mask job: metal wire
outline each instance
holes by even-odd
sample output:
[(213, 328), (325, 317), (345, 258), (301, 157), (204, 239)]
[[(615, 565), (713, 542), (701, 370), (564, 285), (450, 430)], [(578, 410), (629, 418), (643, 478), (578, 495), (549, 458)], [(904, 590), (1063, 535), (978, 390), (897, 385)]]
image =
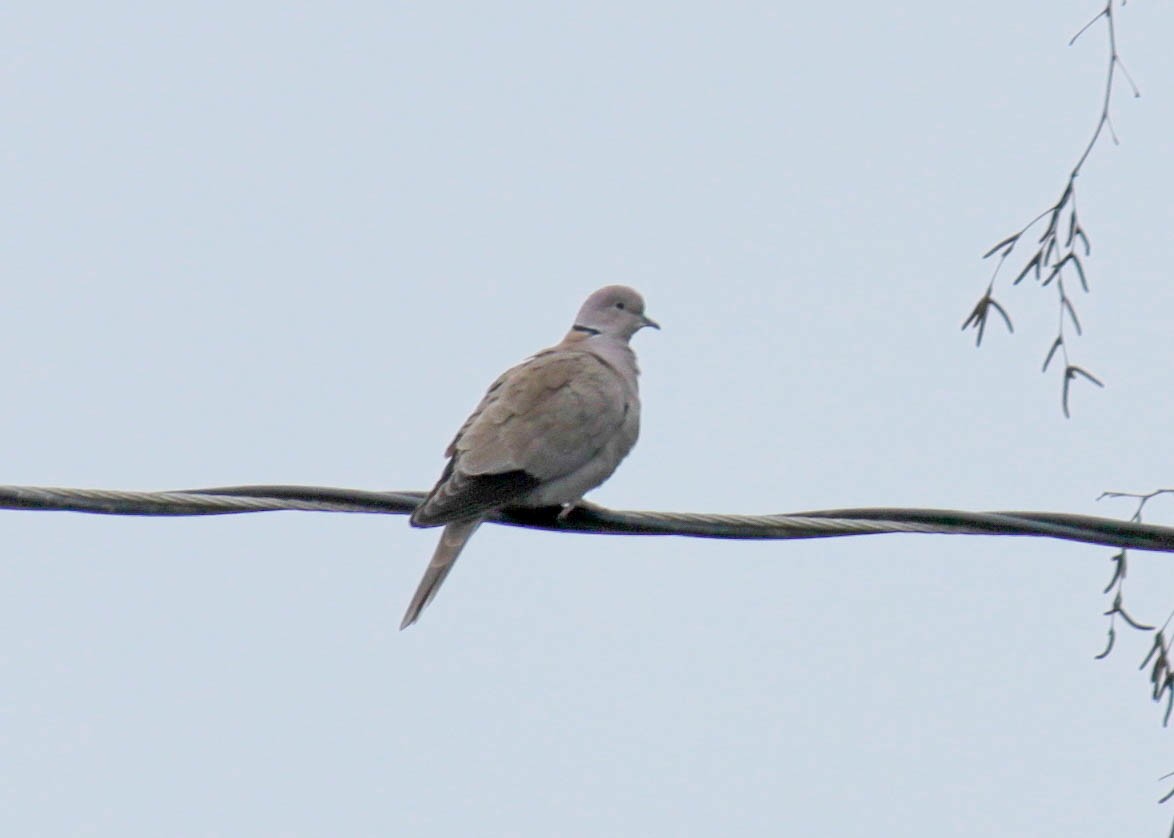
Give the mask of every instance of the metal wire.
[[(1174, 552), (1174, 529), (1099, 517), (1047, 512), (974, 512), (934, 509), (868, 508), (762, 515), (617, 511), (584, 502), (563, 519), (556, 508), (503, 510), (488, 517), (489, 522), (538, 529), (602, 534), (663, 535), (726, 539), (804, 539), (891, 533), (963, 534), (1041, 537), (1149, 551)], [(277, 485), (224, 487), (158, 492), (138, 492), (92, 489), (0, 486), (0, 509), (75, 512), (111, 515), (164, 516), (224, 515), (274, 511), (308, 511), (383, 514), (409, 514), (426, 495), (418, 491), (370, 491), (325, 487)]]

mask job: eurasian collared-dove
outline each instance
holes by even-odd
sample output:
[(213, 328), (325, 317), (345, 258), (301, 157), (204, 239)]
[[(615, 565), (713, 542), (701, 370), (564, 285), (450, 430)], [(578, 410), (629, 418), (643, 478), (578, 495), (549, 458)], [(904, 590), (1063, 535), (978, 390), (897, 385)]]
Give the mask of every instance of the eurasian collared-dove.
[(465, 545), (487, 513), (508, 506), (537, 507), (562, 505), (566, 513), (589, 491), (605, 481), (634, 446), (638, 435), (640, 408), (637, 383), (638, 369), (629, 340), (640, 328), (660, 326), (644, 314), (644, 299), (634, 290), (624, 286), (607, 286), (593, 293), (582, 306), (569, 332), (560, 343), (537, 354), (499, 376), (444, 453), (449, 460), (438, 483), (411, 516), (411, 525), (421, 527), (445, 525), (439, 543), (401, 623), (401, 630), (414, 623), (436, 594)]

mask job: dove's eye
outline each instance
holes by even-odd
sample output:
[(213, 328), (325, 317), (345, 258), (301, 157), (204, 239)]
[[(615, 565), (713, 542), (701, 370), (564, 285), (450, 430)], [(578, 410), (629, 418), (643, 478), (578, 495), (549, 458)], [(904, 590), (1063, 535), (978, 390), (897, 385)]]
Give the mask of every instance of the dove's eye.
[(621, 310), (625, 310), (625, 304), (622, 302), (616, 302), (615, 307)]

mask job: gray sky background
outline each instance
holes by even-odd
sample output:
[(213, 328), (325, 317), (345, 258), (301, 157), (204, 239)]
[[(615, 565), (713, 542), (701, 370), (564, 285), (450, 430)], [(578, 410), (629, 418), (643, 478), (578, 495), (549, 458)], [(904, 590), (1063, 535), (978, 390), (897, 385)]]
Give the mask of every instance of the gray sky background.
[[(1060, 416), (1058, 377), (1038, 370), (1055, 328), (1055, 297), (1028, 284), (1001, 292), (1017, 333), (994, 324), (981, 352), (958, 328), (988, 278), (980, 253), (1054, 200), (1097, 118), (1106, 54), (1103, 28), (1064, 46), (1099, 3), (807, 4), (8, 3), (2, 13), (3, 173), (3, 483), (141, 489), (290, 482), (376, 489), (430, 487), (451, 435), (498, 372), (561, 336), (586, 293), (615, 281), (639, 287), (664, 331), (637, 336), (645, 409), (641, 443), (594, 501), (621, 508), (764, 513), (859, 505), (1051, 510), (1128, 516), (1129, 505), (1094, 501), (1103, 489), (1145, 490), (1174, 483), (1170, 446), (1174, 92), (1169, 6), (1139, 1), (1119, 11), (1119, 46), (1144, 98), (1120, 90), (1112, 115), (1123, 145), (1098, 147), (1077, 189), (1094, 250), (1074, 356), (1109, 385), (1074, 389), (1070, 422)], [(1125, 632), (1112, 659), (1099, 663), (1111, 550), (1030, 540), (923, 536), (764, 544), (557, 535), (484, 527), (418, 626), (395, 630), (438, 533), (408, 529), (404, 518), (289, 514), (174, 520), (0, 512), (0, 822), (6, 835), (995, 835), (1164, 835), (1174, 811), (1157, 805), (1174, 752), (1138, 667), (1147, 638)], [(1139, 618), (1161, 621), (1174, 605), (1171, 559), (1135, 554), (1127, 594)]]

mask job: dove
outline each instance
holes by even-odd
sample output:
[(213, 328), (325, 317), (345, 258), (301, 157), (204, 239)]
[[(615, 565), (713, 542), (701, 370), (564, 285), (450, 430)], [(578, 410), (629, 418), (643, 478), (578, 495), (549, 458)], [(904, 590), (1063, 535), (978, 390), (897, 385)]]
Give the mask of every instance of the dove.
[(434, 554), (404, 615), (401, 630), (413, 624), (437, 593), (465, 545), (488, 514), (506, 507), (563, 507), (563, 517), (589, 492), (610, 477), (638, 440), (640, 408), (637, 380), (639, 372), (629, 341), (643, 327), (661, 328), (645, 314), (643, 297), (628, 286), (611, 285), (588, 296), (563, 340), (506, 371), (493, 383), (446, 450), (447, 463), (437, 484), (412, 514), (409, 522), (415, 527), (444, 527)]

